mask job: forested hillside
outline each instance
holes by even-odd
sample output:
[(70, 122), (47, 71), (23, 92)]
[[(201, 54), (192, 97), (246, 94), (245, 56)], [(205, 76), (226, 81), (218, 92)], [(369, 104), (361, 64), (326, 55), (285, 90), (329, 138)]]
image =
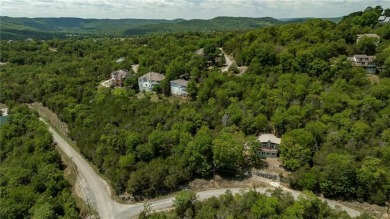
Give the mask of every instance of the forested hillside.
[(173, 33), (195, 31), (208, 32), (212, 31), (235, 30), (245, 30), (274, 25), (281, 24), (282, 22), (272, 18), (257, 18), (235, 17), (218, 17), (213, 19), (207, 20), (196, 19), (192, 20), (174, 19), (176, 20), (150, 19), (92, 19), (70, 18), (14, 18), (2, 16), (0, 19), (1, 30), (0, 35), (0, 39), (7, 40), (23, 40), (27, 38), (40, 39), (66, 38), (67, 35), (71, 35), (95, 37), (115, 36), (116, 37), (149, 35), (152, 34)]
[[(382, 10), (379, 6), (344, 17), (338, 24), (320, 19), (310, 20), (303, 23), (273, 26), (240, 33), (224, 32), (202, 33), (179, 33), (127, 39), (121, 41), (114, 39), (51, 40), (0, 44), (0, 61), (7, 64), (1, 65), (0, 102), (42, 102), (54, 111), (69, 125), (71, 138), (76, 141), (82, 153), (107, 176), (118, 194), (127, 191), (138, 198), (151, 197), (176, 190), (179, 186), (197, 177), (211, 177), (214, 168), (218, 174), (229, 176), (243, 176), (258, 160), (254, 153), (260, 145), (254, 140), (259, 133), (270, 132), (282, 137), (280, 157), (284, 168), (291, 171), (290, 184), (293, 188), (310, 190), (326, 197), (363, 201), (384, 205), (390, 194), (390, 25), (377, 23)], [(353, 67), (347, 57), (354, 54), (375, 54), (378, 66), (384, 67), (377, 74), (377, 80), (370, 81), (363, 68)], [(138, 93), (137, 77), (150, 71), (163, 73), (166, 77), (156, 95)], [(109, 79), (111, 71), (128, 68), (136, 76), (125, 81), (125, 88), (103, 88), (98, 86), (101, 81)], [(190, 97), (185, 100), (170, 96), (169, 81), (186, 74), (190, 75), (188, 90)], [(218, 47), (232, 54), (238, 65), (248, 66), (247, 72), (239, 75), (229, 72), (222, 73), (219, 68), (223, 63)], [(379, 44), (370, 39), (356, 42), (357, 34), (375, 33), (381, 37)], [(136, 75), (131, 69), (131, 64), (139, 64), (139, 71)], [(204, 47), (204, 57), (194, 53)], [(122, 63), (114, 62), (121, 57), (126, 58)], [(244, 151), (244, 144), (249, 145), (250, 151)]]
[(203, 20), (197, 19), (185, 21), (174, 23), (166, 23), (142, 26), (128, 29), (124, 33), (125, 36), (139, 35), (154, 34), (169, 33), (188, 32), (190, 31), (195, 32), (199, 31), (202, 32), (217, 31), (236, 30), (247, 30), (262, 27), (277, 25), (282, 23), (284, 23), (280, 21), (273, 18), (258, 18), (236, 17), (218, 17), (208, 20)]
[(25, 106), (18, 106), (11, 109), (11, 115), (8, 123), (0, 127), (0, 189), (1, 193), (0, 198), (0, 218), (79, 218), (79, 213), (75, 201), (71, 194), (71, 189), (68, 183), (64, 180), (63, 165), (59, 153), (55, 150), (52, 138), (45, 125), (39, 121), (37, 115), (33, 113)]

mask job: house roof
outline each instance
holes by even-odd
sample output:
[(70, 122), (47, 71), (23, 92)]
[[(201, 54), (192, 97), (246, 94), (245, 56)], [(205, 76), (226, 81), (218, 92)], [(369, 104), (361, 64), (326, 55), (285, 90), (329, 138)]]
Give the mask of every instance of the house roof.
[[(352, 64), (355, 66), (364, 67), (371, 66), (375, 65), (374, 61), (376, 57), (377, 56), (371, 56), (355, 54), (353, 57), (348, 57), (348, 60), (352, 61)], [(358, 59), (364, 59), (362, 60), (356, 60)]]
[(263, 143), (263, 142), (267, 142), (269, 141), (273, 143), (280, 144), (281, 140), (282, 139), (278, 138), (273, 134), (260, 134), (259, 138), (258, 136), (259, 141)]
[(181, 79), (177, 79), (169, 82), (172, 84), (172, 83), (177, 84), (183, 86), (187, 86), (188, 82), (188, 81)]
[(378, 19), (378, 21), (382, 21), (386, 19), (386, 16), (380, 16)]
[(123, 69), (119, 70), (118, 70), (111, 73), (112, 76), (116, 76), (114, 77), (118, 79), (123, 79), (128, 78), (132, 76), (128, 71), (129, 70)]
[(386, 19), (382, 22), (390, 22), (390, 17), (386, 17)]
[(375, 56), (370, 56), (358, 54), (356, 54), (355, 53), (354, 58), (363, 58), (369, 60), (367, 61), (372, 61), (377, 57)]
[(140, 79), (146, 78), (147, 80), (160, 81), (164, 80), (165, 78), (165, 76), (161, 74), (154, 72), (151, 72), (147, 73), (139, 78)]
[(381, 37), (376, 34), (359, 34), (357, 35), (358, 39), (362, 37), (369, 37), (378, 38), (378, 39)]

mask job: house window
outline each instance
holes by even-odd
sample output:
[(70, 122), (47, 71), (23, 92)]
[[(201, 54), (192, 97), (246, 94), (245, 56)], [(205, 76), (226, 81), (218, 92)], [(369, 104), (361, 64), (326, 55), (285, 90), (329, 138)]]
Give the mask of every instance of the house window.
[(272, 153), (272, 155), (275, 155), (275, 153)]

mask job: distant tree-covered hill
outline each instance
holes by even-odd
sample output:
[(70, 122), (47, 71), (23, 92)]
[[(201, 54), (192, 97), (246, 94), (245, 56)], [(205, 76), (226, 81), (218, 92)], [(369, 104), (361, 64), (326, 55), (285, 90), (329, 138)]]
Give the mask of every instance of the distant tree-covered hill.
[[(297, 23), (304, 22), (308, 20), (315, 19), (314, 17), (303, 17), (299, 18), (287, 18), (277, 19), (286, 23)], [(343, 17), (334, 17), (330, 18), (320, 18), (324, 20), (329, 20), (333, 22), (337, 23), (343, 19)]]
[(173, 20), (145, 19), (93, 19), (71, 18), (15, 18), (3, 16), (0, 17), (1, 35), (0, 34), (1, 39), (24, 39), (29, 37), (42, 39), (55, 37), (60, 38), (64, 38), (67, 34), (78, 35), (96, 35), (122, 36), (124, 32), (130, 28), (135, 28), (147, 25), (165, 23), (173, 23), (180, 22), (180, 19)]
[(154, 33), (167, 33), (189, 31), (210, 31), (233, 30), (240, 30), (251, 29), (280, 24), (284, 23), (274, 18), (268, 17), (261, 18), (239, 17), (218, 17), (208, 20), (195, 19), (193, 20), (187, 20), (175, 23), (166, 23), (154, 24), (131, 28), (124, 32), (125, 36), (132, 35), (142, 35)]
[[(243, 17), (217, 17), (209, 20), (195, 19), (191, 20), (177, 19), (173, 20), (155, 19), (93, 19), (71, 18), (66, 17), (60, 18), (17, 18), (2, 16), (0, 18), (0, 39), (9, 40), (22, 40), (27, 38), (40, 39), (65, 38), (70, 35), (87, 36), (111, 36), (115, 37), (132, 36), (140, 36), (150, 34), (187, 32), (192, 31), (200, 31), (204, 32), (209, 31), (236, 30), (244, 30), (286, 23), (270, 17), (257, 18)], [(296, 22), (302, 22), (302, 20), (288, 20), (287, 23)]]

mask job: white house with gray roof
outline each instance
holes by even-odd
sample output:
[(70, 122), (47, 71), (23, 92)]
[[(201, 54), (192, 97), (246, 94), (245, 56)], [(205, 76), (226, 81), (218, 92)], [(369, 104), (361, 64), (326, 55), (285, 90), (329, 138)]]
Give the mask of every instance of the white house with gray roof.
[(188, 81), (181, 79), (175, 79), (177, 80), (170, 81), (171, 93), (172, 95), (187, 96), (187, 87)]
[(260, 135), (258, 138), (258, 139), (260, 143), (260, 147), (257, 153), (259, 157), (277, 157), (278, 152), (281, 141), (281, 139), (277, 137), (273, 134), (260, 134)]
[(150, 72), (138, 78), (139, 89), (141, 92), (144, 91), (150, 92), (153, 91), (153, 87), (158, 84), (160, 84), (161, 81), (165, 79), (165, 76), (161, 74), (154, 72)]
[(388, 17), (384, 15), (383, 15), (379, 17), (378, 20), (379, 23), (390, 23), (390, 17)]

